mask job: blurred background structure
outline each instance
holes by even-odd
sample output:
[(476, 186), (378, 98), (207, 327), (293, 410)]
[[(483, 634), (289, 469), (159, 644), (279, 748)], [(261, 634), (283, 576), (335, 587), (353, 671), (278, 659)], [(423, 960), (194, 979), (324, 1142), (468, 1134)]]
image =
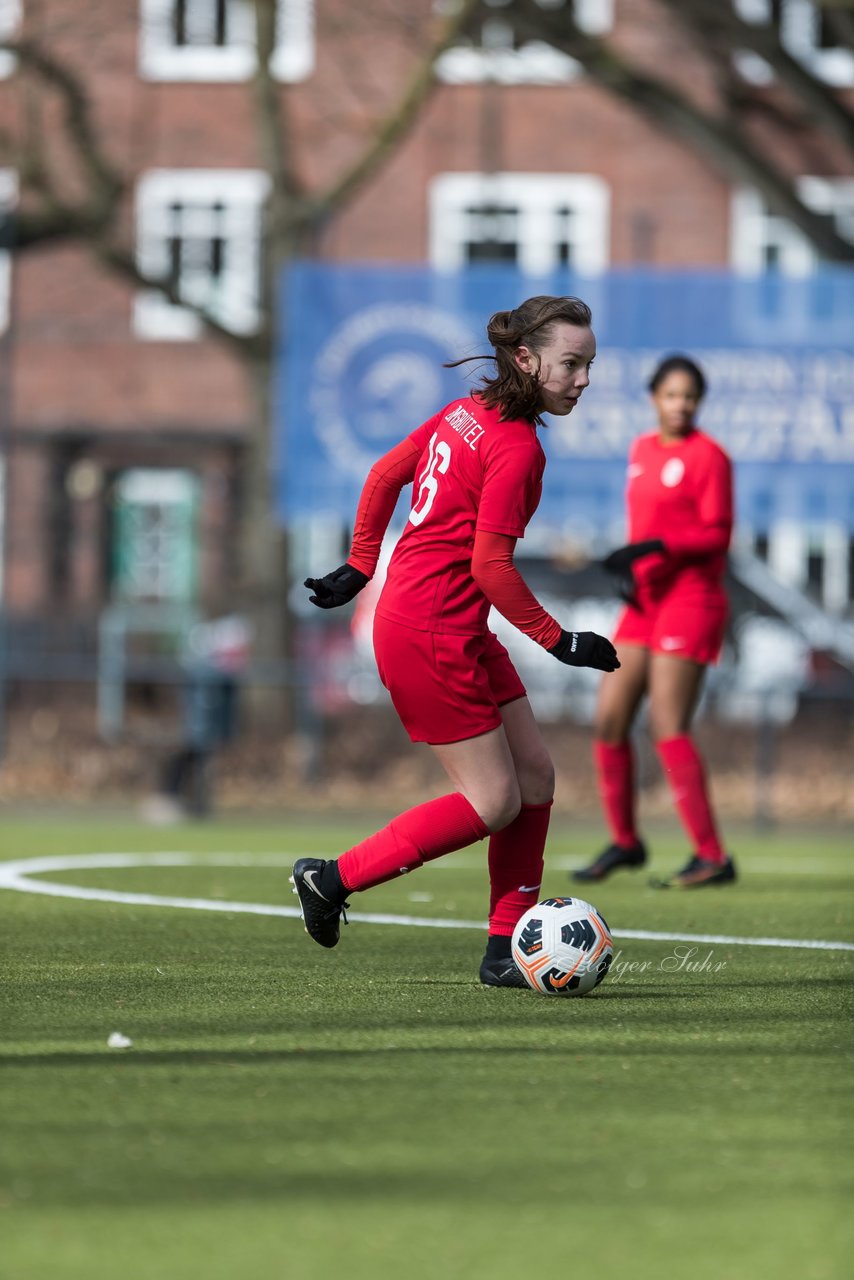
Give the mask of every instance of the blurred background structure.
[[(711, 388), (701, 421), (734, 455), (739, 517), (731, 562), (732, 630), (724, 659), (708, 684), (704, 728), (722, 813), (757, 819), (854, 817), (850, 767), (854, 734), (854, 7), (839, 0), (360, 0), (0, 0), (0, 799), (140, 800), (186, 735), (187, 649), (199, 626), (237, 615), (251, 636), (252, 656), (242, 673), (242, 733), (216, 736), (220, 803), (270, 807), (318, 797), (342, 805), (425, 784), (376, 680), (370, 649), (370, 592), (338, 616), (313, 616), (300, 582), (342, 561), (359, 482), (373, 459), (464, 385), (441, 362), (482, 349), (486, 316), (533, 293), (576, 293), (592, 304), (601, 355), (579, 411), (546, 432), (549, 461), (543, 506), (519, 553), (524, 574), (558, 617), (605, 631), (618, 606), (594, 559), (622, 540), (621, 496), (628, 441), (650, 425), (644, 379), (665, 352), (687, 348), (706, 368)], [(594, 676), (568, 672), (516, 635), (509, 643), (575, 781), (562, 787), (566, 805), (596, 811), (587, 758)]]

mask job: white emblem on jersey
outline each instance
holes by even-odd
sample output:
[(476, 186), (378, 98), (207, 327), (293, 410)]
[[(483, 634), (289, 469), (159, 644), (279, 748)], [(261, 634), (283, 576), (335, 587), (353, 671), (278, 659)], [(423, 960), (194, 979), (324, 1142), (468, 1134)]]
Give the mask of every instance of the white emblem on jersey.
[(672, 457), (665, 462), (660, 473), (660, 477), (662, 484), (666, 487), (676, 487), (681, 481), (685, 472), (685, 465), (682, 459), (677, 457)]

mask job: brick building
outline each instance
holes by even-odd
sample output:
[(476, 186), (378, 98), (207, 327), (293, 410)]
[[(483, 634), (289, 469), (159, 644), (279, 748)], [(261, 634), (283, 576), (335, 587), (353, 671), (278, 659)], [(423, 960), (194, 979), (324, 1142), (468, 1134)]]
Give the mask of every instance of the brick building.
[[(195, 314), (137, 286), (103, 262), (95, 235), (87, 241), (61, 237), (18, 253), (10, 242), (0, 252), (0, 407), (5, 473), (3, 598), (10, 617), (94, 617), (109, 599), (194, 599), (208, 608), (222, 607), (235, 572), (234, 547), (241, 499), (240, 464), (253, 407), (245, 365), (234, 345), (207, 334)], [(702, 156), (590, 81), (572, 60), (546, 45), (515, 40), (511, 9), (496, 2), (478, 39), (449, 49), (438, 62), (439, 86), (391, 157), (318, 232), (311, 250), (321, 258), (344, 261), (429, 262), (446, 271), (482, 260), (513, 261), (536, 272), (566, 262), (585, 275), (627, 265), (809, 272), (817, 258), (800, 232), (767, 212), (756, 192), (734, 187)], [(236, 0), (59, 0), (30, 13), (26, 1), (0, 0), (0, 29), (36, 39), (85, 86), (99, 147), (128, 180), (121, 218), (124, 242), (149, 274), (175, 270), (184, 298), (208, 305), (227, 331), (250, 336), (258, 321), (261, 211), (269, 182), (253, 107), (253, 33), (247, 7)], [(271, 66), (287, 102), (295, 167), (310, 190), (325, 187), (353, 160), (376, 122), (401, 92), (438, 20), (432, 0), (357, 8), (327, 0), (277, 0), (277, 42)], [(668, 76), (705, 103), (715, 100), (713, 66), (657, 0), (566, 0), (583, 30), (606, 37), (638, 67)], [(760, 143), (801, 184), (804, 200), (835, 218), (843, 235), (854, 227), (854, 178), (842, 149), (815, 134), (780, 130), (770, 121), (755, 124)], [(836, 45), (809, 0), (731, 0), (747, 21), (777, 20), (790, 53), (843, 93), (854, 85), (854, 54)], [(65, 200), (78, 200), (86, 178), (64, 139), (61, 97), (51, 90), (41, 108), (47, 146)], [(5, 54), (0, 62), (0, 116), (14, 128), (29, 128), (20, 64)], [(14, 209), (20, 179), (10, 165), (0, 171), (0, 201)], [(745, 57), (743, 73), (774, 88), (767, 65)]]

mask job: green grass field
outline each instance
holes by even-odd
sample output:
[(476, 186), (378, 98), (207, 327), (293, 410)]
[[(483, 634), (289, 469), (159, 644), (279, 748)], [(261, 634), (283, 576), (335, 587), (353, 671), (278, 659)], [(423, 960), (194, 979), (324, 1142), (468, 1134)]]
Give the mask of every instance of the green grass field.
[[(2, 1140), (0, 1144), (1, 1280), (188, 1280), (465, 1277), (478, 1280), (540, 1272), (647, 1280), (843, 1280), (852, 1260), (851, 974), (854, 951), (619, 938), (622, 930), (854, 942), (852, 841), (843, 835), (745, 835), (734, 843), (743, 877), (735, 889), (655, 893), (640, 874), (616, 879), (588, 893), (617, 934), (618, 959), (609, 979), (588, 998), (561, 999), (480, 987), (476, 975), (484, 939), (478, 930), (366, 923), (361, 912), (464, 921), (482, 919), (485, 894), (484, 847), (463, 852), (359, 899), (338, 950), (326, 953), (306, 939), (299, 920), (241, 910), (240, 903), (295, 905), (287, 878), (294, 853), (337, 851), (372, 830), (370, 820), (193, 825), (153, 831), (134, 822), (6, 820), (1, 845), (3, 860), (104, 853), (184, 852), (183, 864), (69, 867), (34, 874), (35, 882), (234, 904), (224, 911), (60, 897), (0, 889), (4, 967)], [(555, 826), (543, 895), (569, 891), (565, 868), (589, 857), (598, 836)], [(672, 870), (684, 859), (684, 844), (673, 832), (654, 839), (656, 871)], [(133, 1040), (126, 1050), (107, 1047), (114, 1030)]]

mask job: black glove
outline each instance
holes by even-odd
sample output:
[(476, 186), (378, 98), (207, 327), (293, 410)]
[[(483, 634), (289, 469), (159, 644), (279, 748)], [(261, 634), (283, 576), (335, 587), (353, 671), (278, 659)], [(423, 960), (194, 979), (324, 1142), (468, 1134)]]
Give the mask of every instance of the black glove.
[(304, 581), (304, 585), (315, 593), (309, 597), (310, 602), (322, 609), (329, 609), (341, 606), (349, 602), (365, 587), (369, 580), (368, 576), (346, 563), (320, 579), (308, 578)]
[(601, 561), (601, 565), (608, 572), (620, 576), (625, 570), (630, 569), (636, 560), (653, 553), (666, 554), (666, 548), (664, 542), (658, 538), (628, 544), (613, 551)]
[(625, 570), (615, 575), (617, 592), (620, 598), (627, 604), (635, 608), (639, 608), (636, 592), (637, 586), (632, 567), (628, 566)]
[(565, 664), (578, 667), (588, 667), (607, 672), (612, 672), (621, 666), (616, 650), (609, 640), (593, 632), (572, 632), (562, 631), (560, 639), (548, 652)]

